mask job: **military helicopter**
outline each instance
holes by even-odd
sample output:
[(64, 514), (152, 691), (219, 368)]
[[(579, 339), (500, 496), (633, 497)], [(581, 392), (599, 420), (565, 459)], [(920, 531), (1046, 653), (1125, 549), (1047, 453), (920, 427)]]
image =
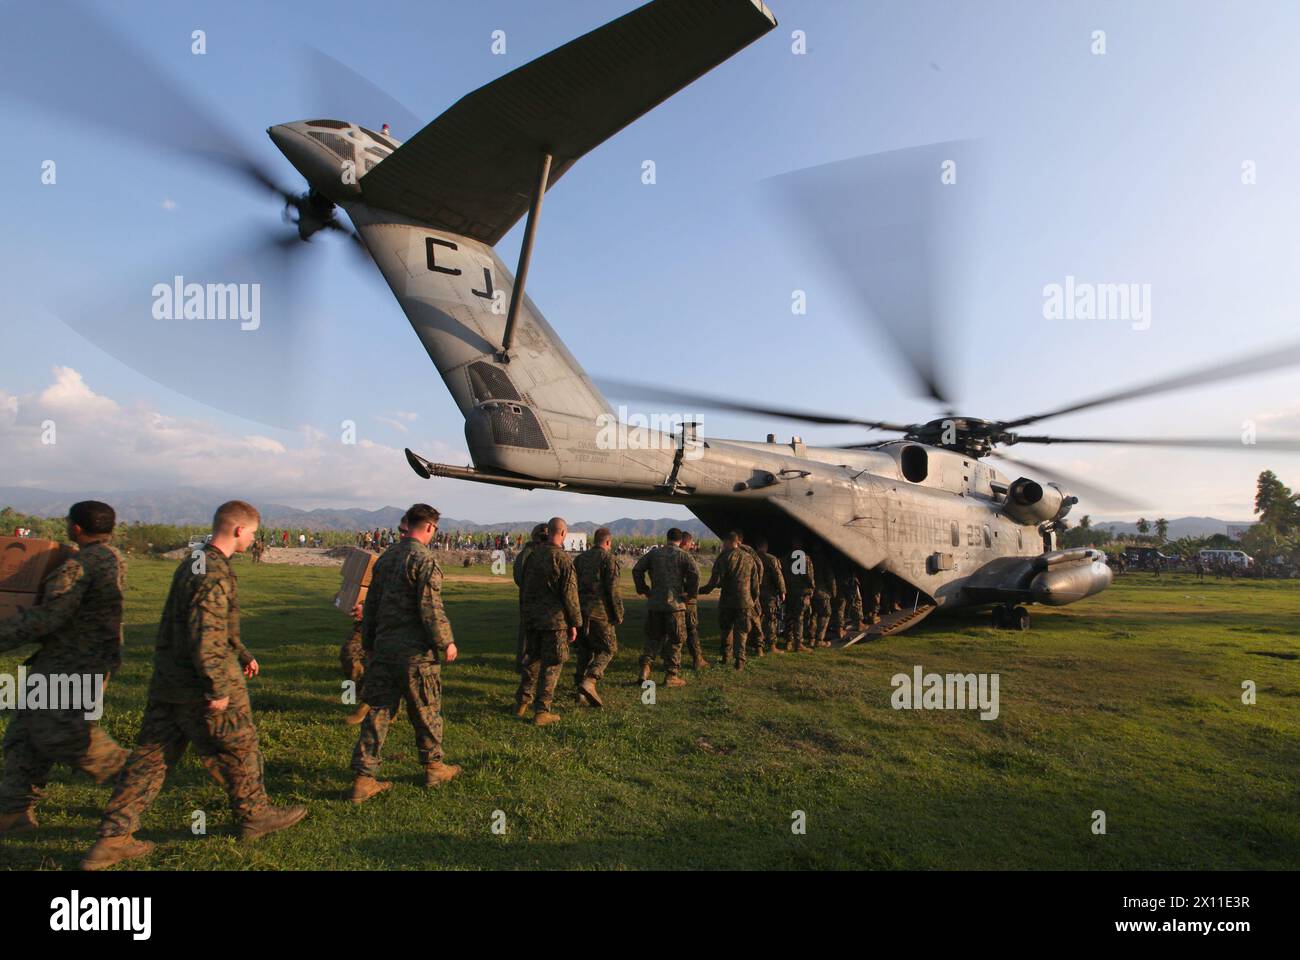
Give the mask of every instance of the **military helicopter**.
[[(1096, 486), (1009, 456), (1002, 448), (1023, 444), (1134, 444), (1233, 449), (1239, 442), (1220, 438), (1066, 437), (1018, 432), (1050, 417), (1300, 363), (1300, 346), (1290, 346), (1003, 421), (947, 414), (923, 423), (881, 421), (610, 381), (611, 389), (701, 409), (736, 412), (811, 424), (858, 427), (902, 436), (839, 447), (809, 446), (798, 435), (785, 442), (702, 437), (696, 423), (624, 423), (524, 290), (545, 193), (584, 153), (777, 26), (772, 13), (758, 0), (654, 0), (469, 93), (405, 141), (345, 119), (317, 119), (272, 125), (267, 134), (309, 184), (305, 194), (283, 188), (214, 124), (181, 148), (280, 197), (296, 232), (274, 237), (268, 247), (285, 251), (321, 232), (345, 235), (378, 267), (465, 420), (470, 467), (436, 463), (408, 449), (407, 462), (421, 476), (682, 504), (719, 535), (731, 529), (766, 538), (776, 554), (815, 548), (854, 570), (886, 577), (898, 606), (866, 635), (896, 634), (939, 608), (990, 606), (997, 627), (1024, 630), (1030, 625), (1026, 604), (1067, 605), (1103, 591), (1113, 580), (1103, 554), (1093, 549), (1057, 549), (1056, 536), (1078, 495), (1105, 496)], [(950, 402), (924, 349), (903, 349), (903, 356), (936, 402)], [(512, 273), (493, 248), (523, 216), (526, 221), (518, 263)], [(1045, 479), (1003, 473), (986, 461), (992, 457)], [(1300, 441), (1277, 439), (1257, 446), (1296, 450)], [(355, 231), (337, 220), (338, 207), (347, 212)], [(95, 42), (110, 43), (111, 31), (99, 30)]]

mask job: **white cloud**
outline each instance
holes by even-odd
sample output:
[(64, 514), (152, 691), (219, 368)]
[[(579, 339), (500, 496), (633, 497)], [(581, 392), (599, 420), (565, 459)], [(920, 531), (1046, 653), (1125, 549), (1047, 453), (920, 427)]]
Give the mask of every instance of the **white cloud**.
[[(125, 406), (94, 392), (74, 368), (54, 367), (50, 386), (21, 398), (0, 390), (0, 448), (5, 449), (5, 483), (59, 490), (125, 490), (188, 486), (228, 490), (234, 495), (292, 504), (376, 505), (430, 496), (429, 482), (414, 476), (401, 450), (364, 439), (353, 445), (308, 427), (281, 440), (262, 435), (234, 435), (207, 421), (175, 418), (149, 408)], [(421, 448), (431, 457), (455, 463), (469, 462), (466, 451), (434, 441), (421, 441)], [(43, 421), (55, 422), (55, 443), (42, 443)]]
[(384, 414), (375, 415), (374, 419), (378, 422), (385, 424), (402, 433), (409, 433), (407, 424), (412, 423), (419, 418), (417, 413), (408, 411), (392, 411)]
[(56, 366), (52, 369), (55, 381), (40, 394), (40, 403), (50, 413), (75, 418), (79, 423), (116, 412), (119, 407), (111, 399), (94, 394), (85, 383), (80, 373), (69, 367)]

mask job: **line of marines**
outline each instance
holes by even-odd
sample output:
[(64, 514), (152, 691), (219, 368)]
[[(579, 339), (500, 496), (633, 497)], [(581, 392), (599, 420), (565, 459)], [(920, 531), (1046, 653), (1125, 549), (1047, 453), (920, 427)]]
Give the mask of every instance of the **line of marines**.
[[(38, 829), (35, 813), (54, 764), (66, 764), (113, 788), (94, 843), (81, 865), (91, 871), (150, 854), (154, 844), (133, 835), (171, 770), (191, 745), (210, 777), (224, 789), (241, 839), (250, 842), (298, 823), (308, 814), (305, 805), (274, 806), (265, 791), (262, 760), (247, 684), (261, 669), (241, 640), (237, 579), (230, 558), (252, 547), (261, 520), (256, 507), (234, 499), (217, 508), (210, 542), (181, 560), (172, 578), (157, 634), (147, 702), (134, 750), (126, 751), (81, 708), (18, 710), (6, 730), (0, 789), (0, 837)], [(699, 644), (698, 597), (719, 589), (720, 660), (742, 670), (748, 654), (807, 651), (830, 644), (826, 633), (842, 634), (880, 619), (884, 584), (795, 544), (783, 563), (761, 541), (749, 547), (738, 530), (728, 533), (708, 581), (701, 585), (691, 535), (673, 528), (662, 544), (642, 555), (631, 570), (636, 592), (648, 600), (637, 682), (645, 685), (660, 662), (666, 688), (683, 687), (681, 652), (685, 646), (697, 671), (709, 666)], [(439, 512), (418, 502), (402, 517), (399, 540), (376, 559), (365, 601), (352, 610), (353, 629), (339, 654), (344, 677), (357, 687), (358, 705), (346, 721), (360, 727), (352, 756), (351, 803), (363, 803), (393, 786), (379, 778), (384, 742), (401, 707), (413, 727), (426, 787), (437, 788), (457, 777), (462, 768), (443, 759), (441, 667), (457, 659), (457, 646), (441, 599), (443, 573), (429, 544), (437, 533)], [(554, 696), (571, 647), (575, 653), (574, 698), (576, 706), (603, 707), (599, 685), (618, 650), (617, 629), (626, 617), (610, 529), (597, 529), (590, 548), (573, 559), (563, 548), (568, 524), (559, 516), (537, 526), (513, 563), (519, 603), (514, 714), (541, 727), (555, 723)], [(116, 515), (108, 504), (85, 500), (72, 506), (67, 519), (68, 538), (80, 548), (45, 580), (41, 603), (0, 622), (0, 653), (35, 642), (38, 650), (25, 663), (33, 673), (97, 676), (102, 688), (121, 666), (124, 558), (110, 543)], [(783, 625), (788, 640), (784, 650), (777, 644)]]

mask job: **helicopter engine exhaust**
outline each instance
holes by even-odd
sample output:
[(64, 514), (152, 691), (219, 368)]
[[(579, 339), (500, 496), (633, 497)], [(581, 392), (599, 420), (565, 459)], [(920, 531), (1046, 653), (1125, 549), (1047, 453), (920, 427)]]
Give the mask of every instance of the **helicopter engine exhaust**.
[(1055, 484), (1043, 485), (1029, 478), (1021, 477), (1012, 483), (1008, 489), (1004, 513), (1021, 524), (1035, 525), (1059, 519), (1065, 515), (1076, 500), (1068, 495)]

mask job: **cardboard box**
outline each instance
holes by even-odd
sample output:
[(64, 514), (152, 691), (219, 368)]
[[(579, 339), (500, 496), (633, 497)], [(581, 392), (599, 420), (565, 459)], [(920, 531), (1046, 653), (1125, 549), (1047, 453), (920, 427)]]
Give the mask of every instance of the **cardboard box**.
[(50, 572), (70, 555), (70, 550), (56, 541), (43, 539), (2, 536), (0, 540), (0, 592), (38, 595), (43, 581)]
[(27, 609), (35, 605), (37, 594), (0, 591), (0, 620), (6, 619), (21, 610)]
[(342, 568), (342, 578), (344, 582), (351, 582), (364, 587), (369, 585), (375, 560), (379, 557), (377, 553), (360, 548), (353, 547), (349, 549)]
[(342, 585), (335, 599), (335, 607), (348, 614), (356, 603), (364, 603), (366, 594), (372, 575), (374, 563), (378, 557), (376, 553), (359, 548), (351, 548), (345, 558), (342, 570)]

